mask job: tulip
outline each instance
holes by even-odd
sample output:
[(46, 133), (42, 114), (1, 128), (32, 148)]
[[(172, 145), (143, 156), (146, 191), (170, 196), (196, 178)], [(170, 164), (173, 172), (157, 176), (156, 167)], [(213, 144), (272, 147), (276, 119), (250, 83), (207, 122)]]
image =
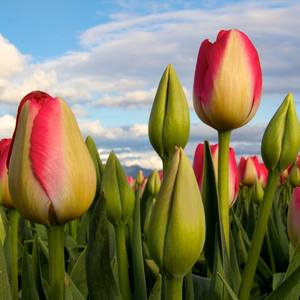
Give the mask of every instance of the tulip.
[(261, 146), (263, 160), (268, 170), (276, 170), (281, 172), (295, 161), (296, 159), (300, 144), (300, 137), (299, 133), (300, 131), (299, 122), (297, 117), (293, 95), (289, 93), (277, 111), (268, 125), (264, 133)]
[(105, 201), (107, 217), (109, 221), (113, 224), (115, 231), (116, 247), (118, 266), (119, 283), (121, 294), (124, 300), (130, 300), (130, 289), (128, 269), (128, 257), (126, 245), (126, 226), (133, 213), (135, 201), (134, 196), (134, 192), (128, 181), (128, 177), (126, 175), (124, 170), (114, 152), (111, 152), (106, 163), (102, 180), (102, 191)]
[(256, 156), (252, 156), (247, 158), (241, 157), (238, 168), (239, 168), (239, 177), (242, 184), (250, 186), (255, 184), (258, 179), (260, 175), (260, 168), (258, 160)]
[(0, 199), (0, 204), (8, 208), (13, 208), (14, 206), (11, 197), (8, 185), (8, 173), (6, 161), (7, 161), (8, 154), (11, 141), (11, 139), (2, 139), (0, 142), (0, 190), (1, 194)]
[(94, 165), (83, 139), (73, 114), (66, 103), (61, 99), (52, 97), (42, 91), (34, 91), (25, 96), (19, 105), (15, 130), (13, 136), (8, 160), (9, 168), (9, 186), (14, 204), (24, 217), (32, 221), (47, 225), (52, 224), (63, 224), (82, 215), (89, 207), (93, 201), (96, 190), (96, 174)]
[(241, 284), (239, 292), (239, 299), (244, 300), (249, 299), (252, 283), (254, 278), (255, 272), (269, 219), (272, 207), (274, 196), (276, 192), (279, 181), (280, 173), (291, 164), (295, 161), (300, 146), (299, 123), (296, 112), (294, 100), (292, 94), (288, 94), (283, 102), (269, 123), (264, 133), (261, 145), (262, 158), (269, 172), (268, 181), (264, 194), (263, 202), (262, 203), (249, 250), (247, 262), (243, 271)]
[(268, 179), (268, 170), (264, 164), (265, 163), (259, 163), (259, 181), (260, 183), (263, 187), (264, 188), (266, 187)]
[[(176, 150), (165, 174), (161, 188), (154, 205), (147, 234), (148, 245), (150, 254), (160, 268), (161, 272), (166, 276), (166, 284), (171, 281), (176, 287), (177, 297), (181, 292), (182, 278), (192, 267), (197, 260), (202, 250), (205, 239), (205, 218), (203, 205), (196, 178), (189, 160), (181, 148)], [(172, 299), (178, 299), (173, 295), (167, 295)]]
[(264, 194), (264, 190), (262, 184), (258, 181), (256, 181), (254, 185), (253, 194), (253, 200), (258, 204), (260, 204), (263, 200)]
[(202, 121), (208, 125), (218, 130), (225, 131), (231, 130), (240, 127), (249, 122), (256, 112), (259, 104), (262, 90), (262, 74), (258, 55), (256, 50), (249, 38), (243, 33), (237, 30), (221, 30), (218, 35), (216, 42), (212, 43), (206, 40), (200, 46), (195, 72), (193, 92), (194, 106), (196, 112)]
[[(228, 178), (229, 186), (229, 207), (233, 206), (237, 198), (239, 189), (239, 183), (238, 170), (235, 155), (234, 149), (230, 147), (229, 154), (229, 174)], [(204, 144), (199, 144), (195, 151), (193, 165), (194, 170), (195, 174), (200, 190), (202, 190), (203, 170), (204, 156)], [(213, 161), (215, 173), (218, 174), (218, 144), (210, 145), (211, 152)]]
[(291, 169), (289, 174), (289, 178), (290, 184), (294, 187), (299, 187), (300, 185), (300, 171), (299, 166), (297, 163), (293, 165)]
[(175, 146), (184, 148), (188, 141), (190, 126), (188, 104), (180, 82), (172, 65), (168, 65), (160, 81), (150, 115), (148, 131), (150, 141), (153, 147), (165, 164), (175, 151)]
[(300, 238), (300, 188), (296, 187), (293, 192), (293, 194), (289, 205), (288, 212), (287, 222), (288, 234), (289, 238), (295, 248), (299, 244)]

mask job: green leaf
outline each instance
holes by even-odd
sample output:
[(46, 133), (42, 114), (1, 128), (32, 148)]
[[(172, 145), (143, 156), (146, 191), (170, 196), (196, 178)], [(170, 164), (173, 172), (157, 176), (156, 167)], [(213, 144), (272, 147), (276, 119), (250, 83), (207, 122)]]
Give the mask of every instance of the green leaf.
[[(214, 168), (210, 148), (209, 143), (205, 140), (204, 149), (204, 158), (203, 173), (202, 196), (203, 204), (204, 204), (206, 224), (206, 238), (204, 248), (204, 252), (207, 263), (210, 271), (212, 272), (214, 268), (215, 239), (214, 239), (216, 228), (216, 224), (219, 224), (218, 205), (218, 195), (217, 186)], [(218, 226), (217, 232), (220, 232)]]
[(30, 256), (28, 252), (28, 245), (29, 244), (25, 243), (23, 252), (22, 267), (22, 300), (40, 299), (36, 288), (32, 267), (32, 261)]
[(11, 294), (11, 289), (9, 283), (8, 275), (7, 270), (6, 263), (4, 255), (4, 250), (1, 242), (0, 245), (0, 292), (0, 300), (10, 300), (12, 299)]
[(4, 225), (4, 221), (3, 223), (1, 212), (0, 214), (0, 242), (3, 246), (5, 240), (6, 234), (6, 233)]
[(82, 295), (86, 298), (87, 298), (88, 292), (86, 281), (86, 250), (88, 248), (85, 248), (85, 250), (81, 253), (71, 271), (70, 276), (72, 280), (77, 287), (80, 291)]
[[(298, 266), (294, 272), (285, 280), (284, 280), (282, 284), (267, 297), (266, 300), (278, 300), (287, 299), (291, 300), (295, 299), (299, 299), (300, 295), (299, 291), (299, 287), (300, 283), (299, 284), (300, 272), (300, 266)], [(296, 286), (299, 293), (295, 294), (296, 298), (291, 298), (290, 295), (291, 292)]]
[[(65, 273), (65, 289), (67, 286), (67, 289), (66, 296), (70, 298), (68, 299), (80, 300), (84, 300), (87, 298), (85, 297), (84, 297), (78, 289), (77, 287), (67, 273)], [(71, 299), (71, 295), (72, 293), (72, 297)], [(101, 299), (103, 298), (98, 298)]]
[[(195, 275), (195, 274), (192, 275), (193, 279), (194, 287), (194, 291), (195, 299), (208, 299), (207, 295), (209, 295), (209, 291), (211, 283), (211, 279)], [(211, 299), (213, 299), (212, 297)]]
[(87, 249), (87, 281), (89, 293), (89, 299), (94, 300), (103, 299), (120, 300), (122, 299), (111, 268), (109, 243), (109, 235), (108, 226), (109, 226), (105, 211), (105, 207), (103, 197), (96, 202), (96, 203), (90, 225), (89, 238)]
[(223, 281), (224, 285), (226, 288), (228, 292), (228, 293), (232, 300), (239, 300), (238, 297), (227, 282), (219, 272), (218, 275), (221, 279)]
[(162, 286), (162, 278), (161, 274), (158, 274), (157, 278), (148, 298), (148, 300), (161, 300)]

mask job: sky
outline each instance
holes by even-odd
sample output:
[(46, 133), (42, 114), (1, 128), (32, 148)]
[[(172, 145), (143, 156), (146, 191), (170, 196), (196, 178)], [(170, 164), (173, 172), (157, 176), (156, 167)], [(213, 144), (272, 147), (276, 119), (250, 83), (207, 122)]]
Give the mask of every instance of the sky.
[(267, 124), (285, 96), (289, 92), (294, 93), (298, 114), (300, 110), (300, 1), (179, 1), (175, 0), (159, 1), (114, 0), (110, 1), (81, 0), (23, 1), (12, 0), (0, 2), (0, 138), (11, 136), (15, 125), (15, 117), (18, 104), (27, 93), (34, 90), (42, 90), (66, 100), (75, 114), (84, 137), (90, 134), (96, 141), (101, 157), (104, 161), (111, 150), (115, 151), (123, 164), (127, 166), (136, 165), (146, 168), (160, 168), (160, 160), (150, 145), (147, 135), (147, 125), (152, 104), (159, 81), (167, 64), (173, 65), (182, 83), (190, 106), (191, 120), (190, 140), (185, 150), (192, 159), (196, 145), (207, 139), (212, 143), (216, 142), (217, 136), (215, 131), (202, 123), (194, 112), (192, 102), (192, 89), (195, 64), (200, 44), (205, 38), (214, 41), (219, 30), (235, 28), (244, 31), (253, 42), (260, 56), (263, 74), (263, 94), (258, 112), (249, 124), (233, 132), (231, 145), (235, 148), (237, 155), (259, 154), (262, 135)]

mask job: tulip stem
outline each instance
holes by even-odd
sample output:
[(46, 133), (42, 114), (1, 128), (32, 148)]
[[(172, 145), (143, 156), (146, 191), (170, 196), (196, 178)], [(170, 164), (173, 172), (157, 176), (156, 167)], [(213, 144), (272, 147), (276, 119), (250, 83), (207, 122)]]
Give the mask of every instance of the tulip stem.
[(274, 197), (277, 187), (279, 179), (279, 173), (274, 171), (270, 171), (270, 173), (263, 200), (261, 205), (259, 217), (258, 217), (252, 239), (250, 248), (248, 254), (248, 258), (242, 275), (242, 279), (239, 294), (239, 300), (245, 300), (249, 299), (250, 294), (253, 281), (255, 274), (256, 268), (267, 227), (270, 214)]
[(166, 274), (163, 274), (163, 295), (162, 299), (165, 300), (182, 300), (182, 294), (183, 278), (181, 277), (176, 278)]
[(9, 233), (10, 246), (11, 264), (11, 283), (12, 295), (12, 299), (18, 299), (18, 232), (20, 216), (19, 212), (15, 209), (10, 209), (9, 212), (9, 220), (10, 224)]
[(64, 257), (64, 225), (53, 225), (48, 228), (49, 265), (49, 274), (50, 296), (50, 300), (64, 300), (64, 276), (65, 272)]
[(218, 131), (218, 141), (219, 145), (218, 158), (218, 180), (219, 202), (219, 213), (221, 228), (221, 236), (223, 236), (222, 241), (222, 246), (229, 258), (230, 250), (230, 246), (229, 242), (230, 238), (229, 211), (229, 182), (228, 178), (229, 174), (229, 163), (228, 159), (229, 155), (229, 148), (231, 131)]
[(133, 225), (132, 248), (132, 262), (133, 266), (134, 288), (134, 299), (141, 300), (147, 300), (147, 293), (145, 276), (144, 265), (143, 253), (142, 249), (141, 226), (140, 206), (141, 196), (142, 191), (141, 190), (142, 186), (138, 185), (135, 187), (137, 188), (136, 193), (133, 220)]
[(126, 246), (125, 224), (118, 224), (119, 225), (115, 226), (116, 244), (117, 257), (118, 267), (119, 279), (119, 283), (121, 294), (124, 300), (129, 300), (131, 299), (130, 288), (129, 278), (128, 267), (128, 258)]

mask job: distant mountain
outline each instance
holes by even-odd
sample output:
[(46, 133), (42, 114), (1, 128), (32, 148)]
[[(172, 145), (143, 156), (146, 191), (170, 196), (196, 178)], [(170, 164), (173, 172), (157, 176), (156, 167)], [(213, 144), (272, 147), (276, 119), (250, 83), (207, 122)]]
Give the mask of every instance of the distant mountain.
[(141, 167), (137, 165), (133, 165), (135, 166), (124, 166), (125, 171), (128, 176), (136, 177), (137, 174), (139, 170), (142, 170), (144, 172), (144, 176), (147, 177), (151, 174), (153, 170), (149, 169), (146, 169)]

